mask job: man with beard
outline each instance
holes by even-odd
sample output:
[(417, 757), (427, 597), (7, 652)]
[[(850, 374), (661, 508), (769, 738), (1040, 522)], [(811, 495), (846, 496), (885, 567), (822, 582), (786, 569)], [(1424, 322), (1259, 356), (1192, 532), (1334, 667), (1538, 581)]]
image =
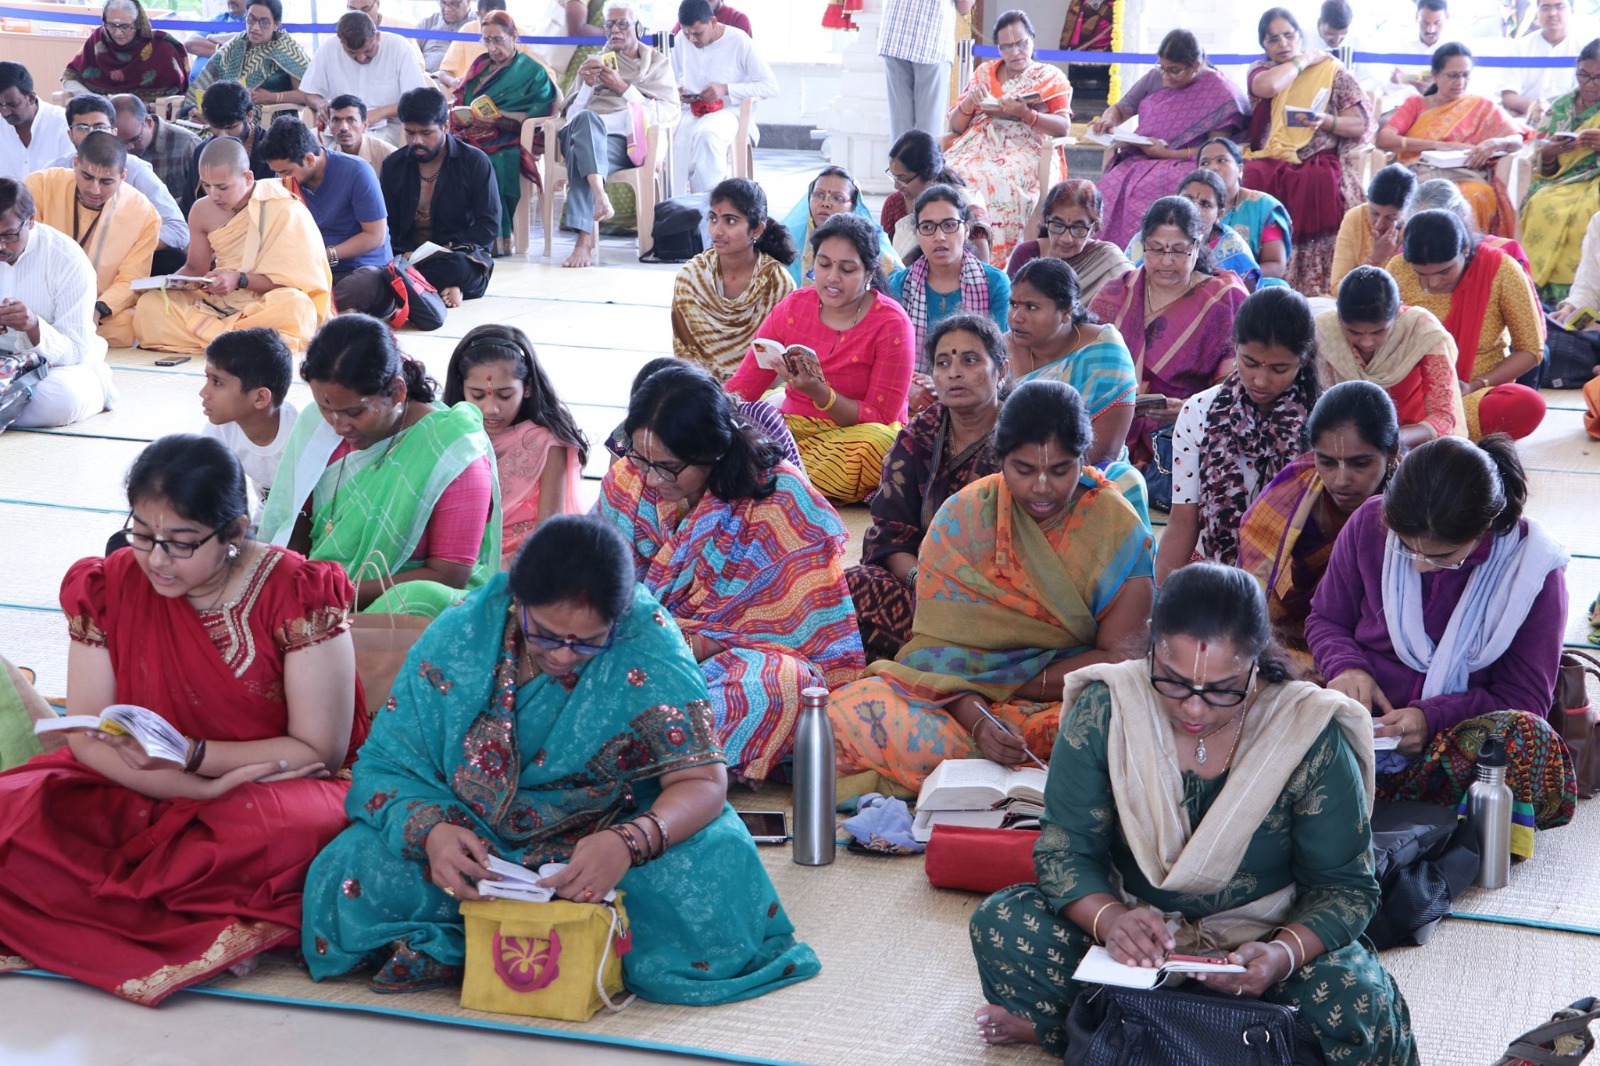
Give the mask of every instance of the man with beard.
[(416, 264), (418, 271), (437, 289), (447, 306), (459, 306), (462, 300), (484, 296), (494, 267), (490, 252), (500, 229), (501, 203), (492, 166), (487, 154), (447, 133), (448, 107), (445, 96), (437, 89), (419, 87), (399, 97), (398, 117), (406, 145), (383, 161), (381, 183), (388, 212), (392, 246), (397, 255), (408, 255), (429, 240), (445, 249)]
[(203, 146), (198, 164), (204, 195), (190, 212), (191, 244), (183, 274), (208, 279), (200, 286), (143, 293), (136, 306), (134, 329), (141, 347), (198, 354), (222, 332), (257, 327), (276, 328), (290, 348), (304, 351), (316, 329), (330, 315), (331, 274), (320, 233), (311, 212), (278, 181), (256, 181), (243, 145), (231, 138), (218, 138)]
[(57, 105), (40, 101), (35, 91), (33, 78), (26, 68), (16, 62), (0, 62), (0, 118), (5, 122), (0, 127), (0, 176), (20, 181), (29, 173), (46, 166), (61, 155), (73, 151), (64, 109)]
[(217, 139), (234, 139), (246, 149), (249, 167), (257, 180), (271, 179), (275, 176), (259, 152), (265, 138), (265, 130), (255, 119), (250, 92), (240, 82), (213, 82), (201, 97), (201, 113), (209, 130), (209, 137), (202, 141), (191, 156), (185, 196), (179, 198), (180, 206), (188, 213), (206, 194), (201, 187), (200, 160), (205, 147)]
[(36, 205), (36, 221), (66, 234), (85, 251), (95, 272), (98, 298), (93, 307), (96, 330), (111, 347), (127, 347), (133, 344), (133, 310), (137, 297), (130, 286), (134, 280), (149, 276), (162, 222), (151, 202), (137, 189), (127, 183), (126, 148), (111, 132), (95, 131), (83, 138), (70, 168), (54, 167), (32, 173), (25, 181)]
[(95, 273), (83, 251), (66, 235), (36, 223), (34, 201), (24, 183), (0, 177), (0, 291), (9, 294), (0, 300), (0, 354), (35, 354), (50, 366), (49, 376), (32, 388), (33, 396), (14, 424), (20, 427), (55, 427), (83, 420), (113, 405), (116, 395), (105, 359), (107, 343), (95, 333), (93, 317), (96, 288)]
[(364, 101), (352, 94), (343, 94), (333, 99), (329, 106), (328, 128), (332, 141), (332, 146), (342, 153), (356, 156), (368, 163), (376, 174), (386, 158), (396, 150), (395, 146), (368, 133), (368, 111)]

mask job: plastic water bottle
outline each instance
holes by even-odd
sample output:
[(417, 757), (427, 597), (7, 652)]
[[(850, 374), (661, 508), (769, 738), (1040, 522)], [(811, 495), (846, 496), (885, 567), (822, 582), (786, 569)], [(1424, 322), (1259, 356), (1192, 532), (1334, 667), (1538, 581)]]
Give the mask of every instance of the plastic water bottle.
[(1505, 782), (1508, 755), (1503, 736), (1497, 733), (1490, 736), (1483, 742), (1477, 762), (1477, 781), (1470, 786), (1468, 793), (1469, 816), (1476, 836), (1480, 857), (1480, 868), (1474, 883), (1478, 888), (1497, 889), (1505, 887), (1509, 880), (1512, 813), (1512, 794)]
[(829, 691), (824, 687), (810, 687), (801, 691), (801, 710), (796, 727), (793, 762), (795, 822), (793, 836), (793, 859), (796, 863), (814, 866), (833, 863), (835, 857), (836, 763), (834, 735), (828, 713)]

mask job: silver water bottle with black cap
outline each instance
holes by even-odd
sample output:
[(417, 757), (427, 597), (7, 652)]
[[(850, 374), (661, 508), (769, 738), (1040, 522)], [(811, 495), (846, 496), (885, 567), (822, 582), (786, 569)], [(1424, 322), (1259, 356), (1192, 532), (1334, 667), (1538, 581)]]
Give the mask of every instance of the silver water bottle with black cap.
[(1505, 887), (1509, 880), (1513, 795), (1505, 781), (1508, 757), (1504, 736), (1497, 733), (1489, 736), (1482, 744), (1477, 762), (1477, 779), (1468, 790), (1469, 817), (1476, 836), (1480, 858), (1480, 868), (1474, 883), (1478, 888), (1497, 889)]
[(829, 690), (824, 687), (809, 687), (801, 691), (801, 711), (796, 725), (793, 761), (793, 791), (795, 818), (793, 833), (793, 859), (796, 863), (814, 866), (832, 863), (835, 857), (836, 761), (834, 734), (828, 714)]

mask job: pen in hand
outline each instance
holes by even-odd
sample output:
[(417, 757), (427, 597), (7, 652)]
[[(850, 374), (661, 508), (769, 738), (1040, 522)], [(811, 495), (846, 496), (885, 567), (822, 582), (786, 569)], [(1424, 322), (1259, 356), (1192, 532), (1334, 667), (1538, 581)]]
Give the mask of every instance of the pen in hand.
[[(973, 704), (990, 723), (1004, 731), (1010, 733), (1009, 729), (980, 702), (973, 700)], [(1042, 769), (1048, 770), (1048, 765), (1025, 746), (1023, 750), (1026, 758)]]

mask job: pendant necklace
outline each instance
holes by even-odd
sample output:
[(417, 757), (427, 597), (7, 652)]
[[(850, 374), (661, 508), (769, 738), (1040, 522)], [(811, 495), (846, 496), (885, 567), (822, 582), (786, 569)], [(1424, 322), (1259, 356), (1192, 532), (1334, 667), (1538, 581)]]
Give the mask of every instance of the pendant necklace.
[(1242, 721), (1245, 711), (1241, 712), (1228, 722), (1209, 733), (1199, 738), (1195, 752), (1195, 759), (1198, 764), (1204, 765), (1207, 761), (1206, 740), (1220, 732), (1236, 721), (1239, 725), (1239, 729), (1236, 734), (1224, 765), (1225, 769), (1229, 766), (1238, 745), (1239, 737), (1242, 733)]

